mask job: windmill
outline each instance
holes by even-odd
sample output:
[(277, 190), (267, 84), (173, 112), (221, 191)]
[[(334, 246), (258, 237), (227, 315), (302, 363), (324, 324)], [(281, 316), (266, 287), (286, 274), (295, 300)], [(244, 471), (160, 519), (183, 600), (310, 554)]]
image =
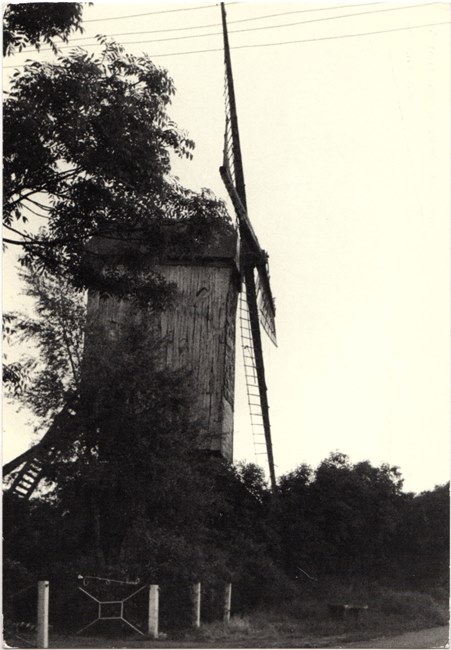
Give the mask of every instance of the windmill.
[[(154, 333), (163, 343), (162, 363), (173, 369), (191, 369), (194, 389), (192, 402), (203, 438), (202, 448), (230, 460), (233, 456), (233, 431), (236, 311), (240, 293), (240, 320), (247, 390), (255, 443), (264, 446), (268, 460), (271, 488), (276, 486), (260, 326), (259, 322), (275, 344), (274, 305), (270, 287), (266, 252), (261, 248), (248, 217), (225, 10), (221, 4), (224, 36), (226, 93), (226, 121), (223, 164), (219, 169), (237, 216), (238, 232), (228, 230), (218, 231), (214, 238), (195, 260), (163, 254), (157, 264), (153, 260), (151, 268), (177, 286), (178, 296), (173, 306), (154, 318)], [(39, 484), (47, 465), (51, 463), (57, 451), (74, 442), (81, 433), (77, 420), (77, 396), (73, 396), (63, 408), (39, 443), (3, 467), (4, 477), (16, 471), (9, 488), (21, 498), (28, 499)], [(103, 298), (91, 291), (88, 296), (87, 320), (88, 328), (85, 338), (85, 356), (96, 343), (92, 330), (105, 341), (118, 339), (139, 315), (132, 303), (112, 297)], [(93, 241), (97, 258), (103, 258), (105, 265), (110, 265), (118, 253), (118, 247), (134, 247), (134, 242), (113, 243), (110, 239)]]

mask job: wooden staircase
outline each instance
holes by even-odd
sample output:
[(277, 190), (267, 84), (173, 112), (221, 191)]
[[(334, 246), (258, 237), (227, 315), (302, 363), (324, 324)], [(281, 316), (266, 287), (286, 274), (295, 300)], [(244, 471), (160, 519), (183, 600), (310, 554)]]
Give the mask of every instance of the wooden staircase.
[(46, 454), (41, 452), (46, 451), (38, 449), (36, 455), (31, 460), (24, 463), (22, 467), (21, 467), (9, 489), (12, 493), (16, 494), (19, 498), (28, 499), (37, 487), (43, 475), (44, 469), (46, 465), (52, 458), (54, 454), (54, 448), (51, 448)]
[(41, 441), (13, 460), (3, 466), (3, 478), (18, 470), (7, 490), (25, 500), (29, 499), (43, 477), (45, 468), (52, 462), (58, 449), (76, 436), (77, 432), (74, 423), (76, 398), (72, 397), (55, 417), (51, 425)]

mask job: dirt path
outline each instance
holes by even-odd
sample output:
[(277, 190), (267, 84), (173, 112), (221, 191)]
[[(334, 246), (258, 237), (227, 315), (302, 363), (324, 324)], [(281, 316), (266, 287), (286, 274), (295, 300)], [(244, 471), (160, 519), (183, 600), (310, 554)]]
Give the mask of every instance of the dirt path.
[(428, 629), (405, 633), (394, 637), (381, 637), (371, 640), (353, 643), (345, 646), (347, 648), (372, 648), (376, 649), (381, 648), (389, 649), (404, 648), (412, 649), (423, 648), (442, 648), (449, 647), (449, 626), (441, 626)]
[[(216, 648), (220, 649), (235, 648), (289, 648), (301, 650), (305, 648), (334, 648), (391, 649), (444, 648), (448, 647), (449, 635), (449, 629), (446, 625), (393, 636), (380, 637), (373, 639), (346, 643), (346, 635), (323, 637), (306, 636), (301, 638), (297, 635), (262, 637), (249, 635), (238, 639), (223, 639), (215, 641), (187, 641), (164, 640), (153, 641), (140, 638), (128, 639), (107, 639), (100, 637), (62, 636), (56, 635), (50, 638), (50, 648), (95, 649), (103, 648), (158, 649), (162, 650)], [(26, 648), (27, 646), (20, 643), (8, 647)]]

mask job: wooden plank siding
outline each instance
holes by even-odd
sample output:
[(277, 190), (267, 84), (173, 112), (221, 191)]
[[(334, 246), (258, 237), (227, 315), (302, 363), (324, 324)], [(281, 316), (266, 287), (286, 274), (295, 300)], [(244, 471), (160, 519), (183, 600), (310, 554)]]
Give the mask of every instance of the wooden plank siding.
[[(205, 258), (191, 262), (173, 260), (153, 265), (154, 269), (177, 286), (177, 296), (172, 306), (164, 312), (153, 314), (151, 326), (152, 335), (161, 347), (161, 362), (166, 368), (188, 370), (193, 393), (193, 418), (199, 425), (204, 448), (221, 455), (228, 460), (232, 460), (235, 368), (235, 337), (238, 288), (238, 274), (233, 255), (228, 254), (224, 257), (211, 257), (207, 254)], [(96, 340), (89, 340), (90, 336), (101, 336), (114, 341), (125, 332), (128, 324), (143, 316), (130, 302), (113, 298), (101, 298), (92, 292), (88, 297), (88, 324), (85, 343), (85, 354)]]

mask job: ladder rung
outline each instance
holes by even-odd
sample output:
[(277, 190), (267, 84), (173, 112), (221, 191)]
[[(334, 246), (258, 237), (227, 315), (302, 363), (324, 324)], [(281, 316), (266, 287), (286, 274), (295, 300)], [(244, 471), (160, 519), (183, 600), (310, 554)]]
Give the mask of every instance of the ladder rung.
[(32, 479), (28, 478), (26, 475), (22, 475), (18, 478), (17, 483), (18, 485), (23, 483), (32, 482)]

